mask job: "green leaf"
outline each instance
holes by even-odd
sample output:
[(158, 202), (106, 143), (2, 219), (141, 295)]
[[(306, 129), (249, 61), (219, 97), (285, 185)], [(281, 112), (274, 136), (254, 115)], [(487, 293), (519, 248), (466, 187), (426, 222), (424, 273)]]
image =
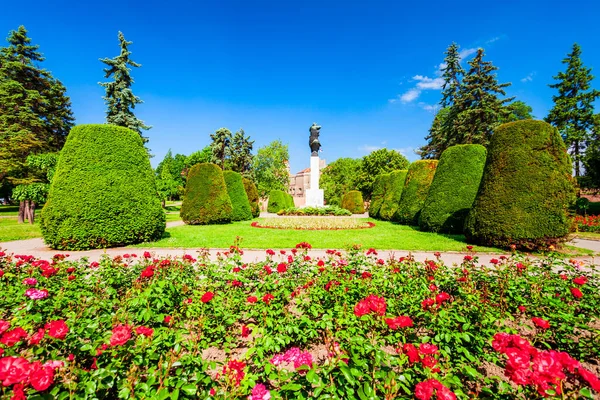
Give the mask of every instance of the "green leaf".
[(197, 389), (195, 385), (193, 384), (187, 384), (183, 386), (182, 385), (181, 389), (184, 393), (185, 394), (189, 396), (194, 396), (196, 393)]

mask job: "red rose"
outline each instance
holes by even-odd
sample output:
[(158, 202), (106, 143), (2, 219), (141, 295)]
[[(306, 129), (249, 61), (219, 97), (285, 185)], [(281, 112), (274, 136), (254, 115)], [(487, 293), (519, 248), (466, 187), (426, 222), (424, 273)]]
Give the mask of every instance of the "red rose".
[(243, 338), (247, 338), (251, 332), (251, 331), (247, 326), (243, 325), (241, 330), (241, 334)]
[(287, 265), (284, 263), (279, 263), (277, 267), (277, 272), (281, 273), (285, 273), (287, 270)]
[(43, 366), (38, 363), (33, 369), (29, 376), (29, 380), (34, 389), (38, 391), (43, 391), (49, 388), (54, 382), (54, 372), (53, 368), (47, 366)]
[(0, 335), (2, 334), (9, 329), (10, 325), (10, 322), (8, 321), (0, 320)]
[(358, 317), (360, 317), (364, 315), (369, 314), (370, 310), (369, 305), (366, 301), (362, 300), (361, 301), (357, 303), (354, 309), (354, 314)]
[(75, 271), (75, 267), (69, 267), (68, 269), (67, 267), (67, 272), (69, 273), (73, 273)]
[(147, 259), (152, 257), (150, 252), (146, 251), (143, 253), (143, 257)]
[(201, 300), (203, 303), (207, 303), (214, 298), (214, 293), (212, 292), (206, 292), (201, 298)]
[(48, 335), (51, 337), (62, 340), (65, 338), (69, 331), (67, 324), (62, 320), (54, 320), (56, 321), (51, 321), (45, 325), (45, 329), (48, 331)]
[(3, 386), (10, 386), (14, 384), (25, 383), (29, 376), (31, 365), (25, 358), (19, 357), (5, 357), (0, 359), (0, 380)]
[(419, 347), (419, 352), (422, 354), (437, 354), (438, 350), (438, 347), (432, 344), (428, 343), (421, 343)]
[(524, 312), (526, 312), (526, 307), (524, 306), (520, 306), (518, 307), (519, 311)]
[(422, 308), (425, 310), (427, 309), (434, 304), (435, 304), (435, 300), (431, 298), (426, 298), (428, 299), (424, 299), (421, 304), (422, 304)]
[(550, 325), (549, 321), (536, 317), (534, 317), (530, 320), (537, 326), (544, 329), (547, 329), (551, 326)]
[(583, 285), (588, 282), (586, 281), (588, 280), (587, 277), (583, 276), (581, 276), (574, 279), (573, 282), (578, 285)]
[(113, 327), (112, 335), (110, 339), (110, 346), (116, 346), (125, 344), (131, 337), (131, 328), (127, 325), (120, 324)]
[(570, 288), (571, 293), (575, 298), (579, 299), (584, 296), (580, 289), (573, 287), (574, 288)]
[(143, 278), (151, 278), (154, 274), (154, 267), (152, 266), (148, 266), (142, 271), (141, 276)]
[(45, 331), (43, 328), (39, 328), (38, 331), (29, 338), (29, 344), (32, 345), (38, 345), (45, 335)]
[(446, 301), (450, 299), (450, 295), (449, 294), (445, 292), (441, 292), (436, 296), (435, 300), (437, 304), (441, 304)]
[(395, 318), (386, 318), (385, 321), (389, 328), (393, 330), (400, 328), (413, 326), (413, 322), (411, 318), (407, 316), (399, 316)]
[(421, 357), (417, 349), (413, 344), (407, 343), (402, 347), (402, 352), (408, 356), (409, 360), (410, 363), (414, 363), (420, 361)]
[(8, 347), (12, 347), (23, 339), (27, 338), (28, 334), (23, 328), (19, 327), (10, 330), (5, 332), (0, 339), (0, 342)]
[(322, 267), (326, 264), (325, 263), (323, 260), (319, 260), (317, 263), (317, 266)]
[(259, 299), (255, 296), (248, 296), (247, 298), (247, 302), (250, 303), (256, 303), (258, 300)]
[(268, 293), (264, 295), (262, 299), (266, 304), (269, 304), (271, 300), (273, 300), (275, 297), (271, 294)]
[(151, 337), (153, 334), (153, 329), (144, 326), (140, 326), (135, 329), (135, 331), (137, 335), (143, 335), (147, 337)]
[(386, 309), (386, 303), (384, 298), (373, 295), (369, 295), (365, 300), (368, 301), (369, 306), (371, 311), (375, 312), (377, 314), (382, 316), (385, 315)]
[(172, 318), (172, 316), (168, 315), (164, 317), (164, 323), (167, 324), (171, 324)]

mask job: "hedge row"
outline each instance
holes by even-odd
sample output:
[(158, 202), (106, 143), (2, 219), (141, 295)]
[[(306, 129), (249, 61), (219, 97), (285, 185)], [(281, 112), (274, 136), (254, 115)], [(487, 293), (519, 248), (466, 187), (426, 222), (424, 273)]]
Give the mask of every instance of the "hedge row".
[(426, 198), (438, 164), (438, 160), (419, 160), (410, 165), (406, 176), (405, 185), (401, 195), (401, 199), (396, 212), (394, 216), (394, 220), (407, 225), (417, 225), (421, 209)]
[(354, 190), (349, 192), (344, 195), (342, 199), (342, 203), (341, 207), (349, 211), (353, 214), (362, 214), (365, 212), (364, 208), (364, 204), (363, 200), (362, 193), (359, 191)]

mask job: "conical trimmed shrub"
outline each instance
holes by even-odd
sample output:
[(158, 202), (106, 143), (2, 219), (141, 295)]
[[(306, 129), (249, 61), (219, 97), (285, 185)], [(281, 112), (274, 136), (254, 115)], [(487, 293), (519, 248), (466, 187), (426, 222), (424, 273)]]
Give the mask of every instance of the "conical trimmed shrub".
[(379, 218), (383, 220), (392, 220), (398, 208), (403, 190), (408, 170), (397, 170), (389, 173), (388, 182), (388, 187), (384, 196), (382, 204), (379, 213)]
[(287, 198), (286, 208), (291, 208), (295, 207), (295, 203), (294, 202), (292, 194), (286, 193), (286, 200)]
[(280, 190), (272, 190), (269, 195), (268, 205), (267, 210), (270, 213), (276, 213), (283, 209), (289, 208), (289, 201), (288, 194)]
[(239, 173), (232, 171), (224, 171), (223, 173), (228, 192), (233, 208), (232, 217), (231, 221), (243, 221), (252, 219), (252, 212), (246, 191), (243, 184), (242, 177)]
[(255, 184), (249, 179), (243, 177), (242, 179), (244, 186), (249, 202), (251, 208), (252, 216), (255, 218), (260, 216), (260, 209), (259, 196), (257, 188)]
[(354, 190), (347, 193), (343, 196), (341, 208), (343, 208), (349, 211), (353, 214), (362, 214), (365, 212), (364, 208), (364, 204), (363, 200), (362, 193), (359, 191)]
[(233, 217), (233, 208), (224, 178), (223, 172), (219, 166), (211, 163), (201, 163), (193, 165), (188, 172), (187, 182), (180, 212), (181, 218), (186, 224), (195, 225), (221, 224), (230, 222)]
[(503, 247), (513, 245), (526, 249), (542, 248), (560, 241), (568, 235), (571, 224), (568, 209), (575, 199), (575, 192), (572, 175), (572, 166), (563, 141), (557, 129), (542, 121), (524, 120), (501, 125), (497, 128), (491, 138), (482, 180), (477, 196), (465, 224), (465, 236), (469, 242), (478, 244)]
[(165, 229), (165, 215), (158, 197), (153, 173), (146, 150), (139, 134), (126, 128), (109, 125), (79, 125), (72, 129), (61, 152), (45, 206), (42, 211), (40, 227), (46, 244), (52, 248), (62, 250), (79, 250), (120, 246), (160, 239)]
[(450, 147), (443, 152), (440, 158), (433, 181), (420, 214), (419, 223), (420, 229), (424, 231), (451, 233), (462, 233), (465, 220), (472, 206), (478, 191), (481, 180), (486, 159), (486, 150), (484, 146), (475, 144), (464, 144)]
[(371, 200), (368, 212), (369, 212), (369, 217), (374, 218), (379, 218), (380, 210), (384, 200), (384, 197), (389, 187), (390, 181), (390, 175), (388, 172), (387, 174), (383, 173), (378, 175), (375, 179), (373, 185), (373, 191), (371, 196)]
[(419, 215), (426, 198), (438, 164), (438, 160), (419, 160), (412, 163), (409, 167), (406, 178), (399, 205), (397, 210), (393, 217), (393, 220), (408, 225), (418, 225)]

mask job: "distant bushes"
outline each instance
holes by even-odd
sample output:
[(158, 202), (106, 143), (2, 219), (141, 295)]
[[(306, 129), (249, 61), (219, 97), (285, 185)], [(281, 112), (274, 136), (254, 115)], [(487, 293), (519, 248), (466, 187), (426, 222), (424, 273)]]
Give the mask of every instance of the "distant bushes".
[(109, 125), (79, 125), (72, 129), (61, 152), (46, 203), (41, 214), (41, 230), (46, 244), (52, 248), (62, 250), (80, 250), (121, 246), (160, 239), (165, 229), (165, 215), (158, 196), (153, 172), (140, 136), (135, 132), (126, 128)]
[(428, 193), (430, 185), (434, 177), (438, 161), (436, 160), (419, 160), (414, 162), (409, 166), (405, 181), (405, 185), (401, 195), (401, 199), (397, 210), (392, 219), (406, 225), (418, 225), (419, 215)]
[(249, 179), (243, 177), (242, 179), (244, 186), (248, 199), (253, 217), (255, 218), (260, 216), (260, 209), (259, 196), (257, 188), (255, 184)]
[(386, 189), (378, 216), (383, 220), (392, 220), (398, 209), (404, 187), (408, 170), (391, 171), (386, 178)]
[(506, 247), (512, 245), (527, 249), (543, 248), (562, 240), (569, 232), (571, 221), (568, 214), (568, 209), (575, 200), (575, 192), (571, 173), (572, 166), (563, 141), (555, 127), (541, 121), (525, 120), (504, 124), (497, 128), (491, 138), (482, 181), (476, 198), (465, 224), (465, 234), (469, 242), (485, 245)]
[(480, 145), (467, 144), (449, 147), (442, 154), (427, 196), (420, 214), (419, 221), (420, 229), (425, 231), (449, 233), (462, 233), (465, 220), (474, 202), (482, 176), (486, 158), (486, 148)]
[(223, 174), (227, 189), (231, 202), (233, 210), (232, 215), (232, 221), (238, 221), (251, 220), (253, 216), (248, 197), (242, 180), (242, 176), (238, 173), (233, 171), (224, 171)]
[(389, 186), (390, 181), (389, 178), (390, 178), (389, 174), (382, 173), (378, 175), (375, 179), (373, 185), (373, 190), (370, 204), (368, 212), (369, 212), (369, 217), (374, 218), (379, 218), (380, 209), (383, 203), (384, 198)]
[(227, 223), (231, 221), (233, 217), (233, 206), (228, 192), (223, 173), (220, 167), (214, 164), (208, 163), (203, 163), (192, 166), (188, 172), (187, 182), (180, 213), (182, 220), (187, 224), (198, 225)]
[(351, 191), (345, 194), (342, 199), (342, 208), (343, 208), (349, 211), (353, 214), (360, 214), (364, 213), (364, 204), (361, 191)]
[(290, 216), (349, 216), (353, 214), (349, 211), (345, 209), (335, 206), (325, 206), (323, 207), (308, 207), (298, 208), (296, 207), (284, 209), (279, 211), (277, 215)]
[(278, 213), (280, 210), (292, 207), (290, 204), (289, 195), (281, 190), (272, 190), (269, 195), (268, 205), (267, 210), (270, 213)]

